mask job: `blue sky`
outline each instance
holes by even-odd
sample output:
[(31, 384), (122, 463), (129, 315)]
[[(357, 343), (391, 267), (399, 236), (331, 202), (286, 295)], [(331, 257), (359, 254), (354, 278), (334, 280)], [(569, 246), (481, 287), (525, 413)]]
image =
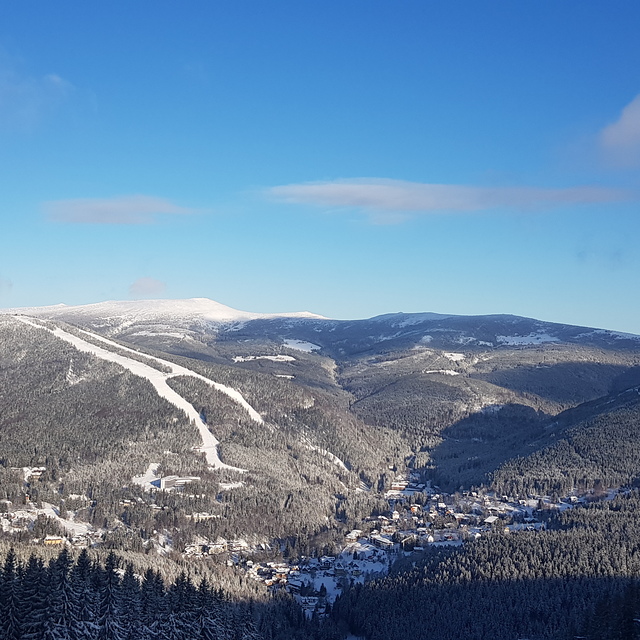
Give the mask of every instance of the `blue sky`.
[(95, 3), (37, 1), (0, 3), (0, 307), (90, 303), (108, 299), (208, 297), (239, 309), (265, 312), (307, 310), (336, 318), (357, 318), (401, 310), (467, 314), (506, 313), (640, 333), (640, 46), (640, 4), (635, 0), (619, 0), (614, 4), (585, 0), (457, 2), (348, 0), (259, 2), (151, 1)]

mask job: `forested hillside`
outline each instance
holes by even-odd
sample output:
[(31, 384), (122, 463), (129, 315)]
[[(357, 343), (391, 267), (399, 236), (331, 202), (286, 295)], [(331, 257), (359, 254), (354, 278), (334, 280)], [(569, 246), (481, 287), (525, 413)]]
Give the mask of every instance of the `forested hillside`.
[(500, 492), (512, 495), (551, 494), (565, 495), (574, 489), (586, 490), (613, 487), (637, 483), (640, 478), (640, 395), (638, 387), (633, 387), (622, 392), (615, 393), (597, 402), (582, 406), (562, 414), (547, 426), (547, 430), (557, 432), (552, 434), (554, 443), (525, 457), (513, 458), (500, 467), (493, 476), (493, 486)]
[[(551, 518), (546, 531), (505, 535), (501, 533), (458, 547), (425, 552), (425, 557), (413, 568), (401, 569), (394, 575), (351, 590), (336, 602), (333, 612), (336, 619), (347, 621), (354, 633), (370, 640), (394, 640), (404, 638), (435, 638), (446, 640), (537, 638), (568, 639), (581, 636), (590, 640), (609, 638), (637, 638), (638, 631), (633, 622), (640, 612), (637, 586), (640, 579), (640, 496), (635, 491), (614, 500), (572, 510)], [(605, 608), (609, 615), (596, 615)]]

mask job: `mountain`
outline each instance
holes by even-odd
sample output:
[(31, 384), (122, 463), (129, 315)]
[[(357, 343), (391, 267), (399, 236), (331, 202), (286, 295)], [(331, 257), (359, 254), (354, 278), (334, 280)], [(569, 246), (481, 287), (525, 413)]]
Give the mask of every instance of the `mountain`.
[[(626, 406), (623, 420), (615, 397), (638, 385), (640, 337), (608, 330), (578, 327), (507, 315), (461, 316), (431, 313), (393, 313), (362, 320), (334, 320), (307, 313), (263, 314), (238, 311), (208, 299), (110, 302), (75, 307), (61, 306), (6, 310), (0, 314), (0, 360), (2, 375), (0, 443), (6, 468), (46, 466), (65, 479), (65, 492), (80, 495), (109, 478), (91, 517), (117, 513), (112, 497), (127, 486), (127, 498), (144, 496), (130, 484), (133, 477), (154, 477), (150, 465), (160, 474), (199, 477), (199, 510), (217, 516), (207, 524), (209, 537), (251, 535), (264, 541), (277, 537), (321, 536), (325, 527), (357, 526), (357, 515), (373, 511), (397, 474), (412, 472), (448, 490), (485, 484), (529, 490), (543, 477), (553, 478), (552, 468), (566, 443), (578, 448), (587, 436), (605, 460), (595, 466), (583, 460), (574, 468), (589, 469), (588, 482), (632, 480), (632, 467), (618, 463), (609, 444), (616, 434), (602, 425), (624, 425), (617, 432), (625, 443), (634, 438), (635, 405)], [(157, 531), (150, 513), (143, 510), (144, 526)], [(578, 480), (578, 471), (561, 485), (565, 489)], [(178, 500), (185, 516), (196, 508)], [(10, 492), (15, 498), (21, 490), (18, 482)], [(594, 430), (609, 436), (594, 438)]]
[(45, 307), (36, 307), (9, 309), (2, 312), (70, 321), (95, 327), (116, 334), (131, 326), (142, 327), (148, 326), (161, 332), (161, 325), (185, 329), (193, 327), (203, 330), (216, 328), (222, 325), (234, 325), (251, 320), (278, 318), (300, 318), (319, 319), (323, 317), (308, 312), (269, 314), (264, 314), (240, 311), (206, 298), (195, 298), (182, 300), (157, 300), (111, 301), (78, 306), (69, 306), (62, 304)]
[[(66, 322), (129, 345), (220, 367), (237, 375), (259, 375), (262, 385), (293, 385), (298, 389), (328, 394), (328, 403), (347, 411), (350, 418), (402, 435), (412, 466), (432, 469), (439, 482), (477, 482), (504, 457), (524, 452), (545, 421), (559, 413), (604, 396), (617, 387), (629, 387), (625, 380), (640, 362), (640, 336), (606, 330), (552, 323), (508, 315), (462, 316), (432, 313), (393, 313), (362, 320), (334, 320), (308, 313), (264, 314), (239, 311), (205, 298), (181, 300), (110, 302), (80, 306), (59, 306), (8, 310), (4, 313), (23, 314), (56, 322)], [(278, 421), (286, 411), (267, 408)]]
[[(15, 544), (64, 534), (78, 544), (118, 550), (142, 567), (161, 558), (172, 581), (181, 567), (202, 565), (216, 577), (228, 569), (224, 560), (239, 557), (269, 560), (338, 554), (348, 531), (374, 528), (372, 517), (389, 514), (390, 488), (402, 478), (430, 483), (452, 498), (458, 490), (474, 489), (491, 503), (491, 491), (517, 500), (547, 494), (555, 501), (574, 492), (604, 496), (609, 488), (640, 483), (640, 337), (607, 330), (565, 325), (506, 315), (468, 316), (394, 313), (361, 320), (334, 320), (307, 313), (263, 314), (238, 311), (204, 298), (181, 301), (108, 302), (76, 307), (58, 306), (0, 311), (0, 509), (13, 509), (9, 518), (0, 518), (0, 544)], [(477, 628), (463, 616), (464, 637), (486, 637), (497, 617), (511, 619), (510, 636), (557, 637), (557, 629), (579, 624), (599, 597), (600, 574), (617, 559), (618, 543), (600, 544), (612, 526), (622, 533), (629, 525), (618, 503), (590, 513), (588, 534), (580, 516), (563, 516), (546, 531), (504, 536), (498, 529), (478, 543), (450, 549), (434, 546), (414, 568), (350, 592), (336, 602), (335, 619), (372, 638), (420, 635), (420, 614), (437, 588), (441, 601), (478, 601), (489, 587), (500, 592), (493, 605), (520, 610), (519, 600), (531, 603), (526, 618), (500, 613), (482, 615)], [(229, 568), (226, 587), (243, 599), (261, 588)], [(408, 614), (395, 617), (393, 633), (375, 616), (398, 607), (398, 596), (407, 589)], [(615, 596), (634, 572), (629, 553), (624, 571), (613, 570), (605, 590)], [(538, 615), (547, 601), (560, 613), (567, 597), (577, 604), (571, 619)], [(445, 512), (424, 526), (456, 526), (457, 519)], [(191, 557), (193, 549), (227, 548), (224, 556)], [(439, 613), (430, 612), (433, 630), (445, 626)], [(602, 566), (589, 570), (590, 557), (603, 557)], [(548, 574), (549, 554), (562, 558)], [(408, 498), (420, 506), (428, 496)]]
[(462, 316), (433, 313), (393, 313), (362, 320), (334, 320), (308, 312), (266, 314), (240, 311), (204, 297), (184, 300), (113, 301), (77, 306), (60, 305), (0, 310), (1, 313), (21, 314), (63, 321), (86, 327), (111, 337), (120, 337), (135, 342), (145, 342), (152, 338), (182, 340), (199, 336), (217, 336), (218, 340), (245, 340), (253, 338), (266, 338), (282, 344), (288, 339), (307, 341), (337, 358), (370, 351), (396, 350), (416, 345), (437, 348), (475, 348), (522, 347), (563, 343), (616, 349), (640, 345), (640, 336), (613, 331), (539, 321), (533, 319), (507, 315)]

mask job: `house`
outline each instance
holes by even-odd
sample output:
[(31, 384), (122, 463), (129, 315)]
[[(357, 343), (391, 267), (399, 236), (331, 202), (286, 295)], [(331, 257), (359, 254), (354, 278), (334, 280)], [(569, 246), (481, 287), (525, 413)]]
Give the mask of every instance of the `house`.
[(322, 556), (320, 559), (320, 564), (321, 568), (328, 569), (332, 567), (335, 561), (335, 557), (331, 556)]
[(46, 546), (54, 546), (64, 544), (62, 543), (66, 540), (62, 537), (49, 535), (45, 537), (43, 541)]
[(298, 593), (305, 584), (301, 579), (297, 578), (290, 578), (287, 584), (287, 589), (292, 593)]
[(499, 520), (498, 516), (493, 515), (486, 518), (485, 517), (484, 523), (489, 525), (493, 525), (495, 522)]

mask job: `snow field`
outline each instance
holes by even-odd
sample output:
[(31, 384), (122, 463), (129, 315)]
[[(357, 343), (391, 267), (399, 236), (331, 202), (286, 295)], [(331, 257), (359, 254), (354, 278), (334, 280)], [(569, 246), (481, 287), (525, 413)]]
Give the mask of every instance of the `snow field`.
[(304, 341), (295, 339), (284, 339), (284, 345), (292, 349), (297, 350), (308, 353), (312, 353), (313, 352), (322, 349), (319, 345)]

